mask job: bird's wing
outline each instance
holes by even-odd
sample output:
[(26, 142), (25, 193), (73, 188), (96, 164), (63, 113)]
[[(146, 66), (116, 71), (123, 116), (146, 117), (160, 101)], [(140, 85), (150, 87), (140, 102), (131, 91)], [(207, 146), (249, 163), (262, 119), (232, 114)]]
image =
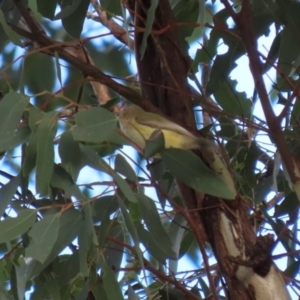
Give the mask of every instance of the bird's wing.
[[(176, 132), (180, 134), (195, 137), (194, 135), (184, 128), (177, 124), (171, 121), (170, 121), (163, 117), (159, 115), (153, 113), (147, 112), (147, 116), (149, 113), (149, 119), (148, 117), (146, 121), (143, 117), (144, 116), (137, 116), (135, 119), (136, 122), (142, 125), (147, 126), (154, 128), (163, 130), (164, 129)], [(150, 114), (151, 115), (153, 116), (151, 118)]]

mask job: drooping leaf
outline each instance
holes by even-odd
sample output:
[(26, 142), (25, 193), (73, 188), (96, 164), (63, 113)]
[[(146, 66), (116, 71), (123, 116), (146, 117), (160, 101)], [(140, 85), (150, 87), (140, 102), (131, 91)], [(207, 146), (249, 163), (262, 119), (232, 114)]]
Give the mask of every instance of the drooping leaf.
[(26, 277), (22, 268), (16, 265), (12, 267), (11, 274), (11, 278), (12, 278), (11, 282), (12, 288), (11, 286), (14, 299), (24, 299), (26, 288)]
[(122, 11), (121, 2), (117, 0), (102, 0), (100, 1), (101, 5), (101, 8), (105, 10), (107, 14), (109, 20), (113, 15), (117, 15), (122, 16)]
[(68, 0), (64, 0), (63, 2), (62, 0), (62, 10), (55, 15), (54, 20), (56, 20), (64, 18), (69, 16), (74, 13), (79, 6), (80, 4), (80, 0), (76, 0), (72, 1)]
[(24, 177), (28, 176), (33, 169), (34, 169), (36, 165), (37, 149), (39, 134), (38, 130), (34, 130), (31, 134), (26, 149), (26, 154), (22, 170), (23, 174)]
[[(122, 260), (124, 251), (124, 247), (121, 245), (112, 242), (105, 239), (105, 244), (104, 242), (102, 250), (100, 244), (100, 248), (103, 252), (103, 256), (105, 259), (105, 264), (108, 266), (117, 270), (121, 267)], [(106, 235), (113, 238), (114, 239), (121, 242), (124, 242), (124, 235), (122, 227), (118, 223), (114, 222), (116, 220), (112, 220), (104, 230), (100, 230), (100, 234), (102, 235)], [(113, 223), (113, 225), (110, 224)]]
[(29, 245), (26, 249), (26, 256), (36, 260), (42, 263), (44, 263), (50, 254), (53, 248), (56, 241), (58, 235), (59, 223), (59, 214), (50, 214), (45, 216), (41, 221), (35, 223), (29, 233), (31, 240)]
[(164, 135), (161, 130), (155, 130), (151, 135), (149, 139), (146, 142), (145, 148), (144, 150), (144, 154), (146, 158), (150, 158), (152, 157), (163, 149), (165, 148), (165, 142)]
[(127, 182), (120, 176), (110, 167), (108, 163), (107, 163), (90, 148), (86, 146), (82, 145), (80, 145), (80, 146), (82, 150), (82, 158), (85, 162), (88, 165), (93, 168), (103, 171), (112, 177), (122, 192), (129, 201), (136, 202), (136, 196), (135, 196)]
[(93, 108), (86, 111), (79, 112), (75, 115), (76, 123), (76, 127), (72, 131), (73, 136), (75, 141), (81, 141), (95, 143), (99, 143), (103, 141), (112, 133), (116, 126), (117, 121), (116, 117), (112, 113), (101, 107), (96, 107), (98, 108)]
[(160, 216), (159, 216), (157, 208), (152, 199), (143, 194), (138, 194), (137, 197), (140, 208), (141, 213), (149, 232), (153, 239), (165, 254), (170, 258), (177, 259), (176, 254), (173, 249), (173, 245), (171, 240), (169, 236), (165, 230), (161, 222)]
[[(74, 38), (79, 38), (82, 31), (83, 25), (88, 7), (89, 5), (89, 1), (85, 0), (73, 0), (75, 1), (67, 0), (63, 0), (62, 5), (62, 10), (59, 14), (55, 16), (55, 19), (62, 18), (62, 23), (64, 28), (68, 33), (68, 34)], [(76, 22), (74, 22), (74, 19), (76, 19)]]
[(221, 81), (214, 92), (214, 95), (219, 105), (228, 113), (246, 118), (250, 118), (252, 111), (252, 101), (246, 97), (246, 93), (241, 93), (236, 91), (236, 86), (237, 82), (228, 79), (225, 81)]
[[(199, 1), (189, 0), (185, 0), (187, 1), (178, 1), (173, 9), (175, 18), (177, 23), (184, 24), (186, 23), (193, 24), (197, 23), (199, 16), (199, 15), (203, 12), (199, 11)], [(199, 30), (199, 28), (192, 26), (179, 26), (178, 29), (178, 33), (181, 44), (183, 49), (187, 50), (188, 46), (187, 39), (191, 37), (196, 28), (197, 29)]]
[(88, 262), (88, 254), (90, 250), (94, 245), (93, 240), (95, 234), (94, 229), (91, 211), (90, 203), (85, 203), (82, 212), (83, 216), (84, 215), (83, 219), (83, 223), (80, 229), (78, 237), (79, 250), (78, 252), (79, 256), (80, 268), (80, 272), (83, 277), (87, 277), (89, 275)]
[(5, 33), (12, 42), (16, 45), (20, 46), (22, 45), (20, 37), (15, 31), (11, 29), (11, 28), (7, 23), (4, 15), (1, 9), (0, 10), (0, 24), (1, 24), (3, 29)]
[(25, 143), (28, 139), (30, 136), (30, 132), (31, 134), (30, 128), (27, 126), (22, 126), (14, 131), (13, 133), (8, 133), (1, 135), (0, 144), (0, 152), (3, 152), (14, 148), (21, 144)]
[(104, 270), (103, 282), (103, 286), (105, 290), (108, 300), (112, 299), (117, 300), (123, 300), (123, 296), (120, 287), (114, 274), (110, 267), (105, 264), (104, 264), (103, 268)]
[(141, 59), (143, 59), (143, 57), (145, 53), (147, 45), (147, 40), (151, 32), (152, 28), (155, 18), (155, 13), (157, 6), (159, 2), (158, 0), (152, 0), (149, 8), (147, 13), (147, 17), (142, 42), (140, 50)]
[(70, 198), (70, 197), (74, 196), (78, 201), (83, 202), (85, 201), (85, 197), (82, 193), (79, 188), (75, 183), (68, 172), (63, 168), (59, 165), (55, 164), (51, 180), (50, 182), (51, 186), (59, 188), (63, 190), (66, 198)]
[(53, 142), (56, 132), (57, 128), (57, 124), (56, 119), (58, 114), (54, 111), (55, 112), (50, 112), (43, 115), (41, 122), (38, 126), (37, 154), (36, 163), (36, 188), (38, 193), (44, 194), (48, 193), (49, 184), (52, 176), (54, 165), (54, 153)]
[(20, 236), (26, 232), (34, 223), (36, 220), (36, 210), (30, 209), (25, 209), (20, 211), (17, 217), (13, 218), (9, 217), (2, 221), (0, 221), (0, 243), (4, 243), (12, 240)]
[(50, 254), (47, 258), (43, 264), (35, 260), (29, 262), (31, 263), (25, 263), (20, 266), (24, 271), (27, 280), (31, 279), (34, 276), (39, 273), (47, 267), (58, 255), (58, 254), (74, 240), (78, 233), (78, 232), (82, 225), (82, 217), (80, 213), (73, 208), (67, 210), (60, 213), (59, 218), (59, 226), (57, 238)]
[(127, 161), (122, 155), (118, 154), (117, 153), (115, 160), (115, 171), (121, 174), (127, 178), (129, 180), (133, 182), (136, 182), (136, 175), (134, 171), (130, 165)]
[(197, 191), (215, 196), (220, 197), (227, 199), (234, 199), (236, 195), (220, 177), (216, 173), (211, 170), (194, 154), (192, 152), (179, 149), (166, 149), (161, 153), (163, 160), (166, 165), (168, 169), (174, 176), (174, 177), (183, 182)]
[(57, 3), (57, 0), (51, 0), (45, 1), (41, 0), (37, 0), (37, 4), (38, 10), (43, 16), (52, 20), (54, 17), (56, 7)]
[(94, 222), (102, 222), (106, 216), (110, 216), (112, 214), (119, 208), (116, 196), (112, 195), (113, 196), (105, 196), (101, 197), (92, 203), (92, 208), (94, 212), (93, 216), (94, 220)]
[(149, 231), (144, 228), (142, 224), (138, 224), (136, 227), (137, 232), (140, 238), (140, 241), (148, 252), (159, 262), (163, 264), (165, 263), (168, 258), (170, 258), (170, 256), (164, 250), (164, 248), (159, 245)]
[(122, 199), (118, 196), (117, 197), (118, 203), (120, 208), (128, 231), (132, 239), (134, 244), (135, 250), (137, 254), (139, 262), (142, 268), (144, 269), (143, 256), (141, 251), (139, 247), (140, 240), (135, 225), (132, 220), (130, 216)]
[(59, 153), (62, 163), (63, 167), (67, 170), (75, 181), (76, 181), (77, 178), (82, 167), (80, 152), (79, 142), (75, 141), (74, 140), (73, 136), (71, 131), (65, 131), (60, 138), (59, 147)]
[[(175, 253), (177, 258), (179, 258), (179, 255), (182, 242), (184, 235), (186, 231), (186, 226), (187, 222), (185, 218), (179, 214), (177, 214), (172, 221), (169, 231), (169, 235), (171, 239), (173, 245), (173, 249)], [(171, 271), (175, 273), (177, 272), (177, 268), (179, 261), (177, 260), (170, 260), (169, 263), (169, 267)]]
[(29, 100), (28, 96), (14, 92), (15, 91), (11, 91), (7, 94), (6, 94), (0, 102), (0, 139), (2, 135), (11, 134), (13, 133), (19, 124), (24, 110), (28, 104)]
[(281, 79), (281, 82), (286, 80), (280, 77), (282, 73), (286, 76), (290, 76), (292, 70), (299, 66), (299, 61), (296, 66), (296, 60), (299, 55), (300, 47), (300, 39), (299, 35), (300, 31), (300, 22), (298, 16), (300, 12), (300, 3), (294, 2), (287, 6), (287, 15), (286, 13), (287, 20), (287, 24), (284, 28), (282, 32), (281, 42), (280, 47), (279, 53), (278, 70), (281, 71), (277, 73), (277, 77)]
[[(30, 55), (25, 57), (23, 76), (24, 81), (24, 85), (33, 93), (39, 93), (44, 90), (53, 90), (55, 85), (55, 68), (53, 62), (53, 58), (50, 56), (45, 56), (43, 53), (35, 52)], [(45, 96), (40, 99), (46, 99), (49, 97)], [(36, 74), (42, 74), (42, 76), (36, 76)]]
[(0, 216), (2, 216), (6, 209), (8, 205), (15, 193), (20, 183), (21, 179), (21, 172), (20, 174), (12, 178), (8, 183), (1, 187), (0, 192), (0, 200), (1, 198), (0, 205)]

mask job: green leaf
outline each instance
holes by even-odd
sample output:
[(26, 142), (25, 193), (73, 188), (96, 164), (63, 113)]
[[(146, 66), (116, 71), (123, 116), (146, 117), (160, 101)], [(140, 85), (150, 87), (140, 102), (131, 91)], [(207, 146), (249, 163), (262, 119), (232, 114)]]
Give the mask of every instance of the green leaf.
[(59, 224), (58, 235), (54, 245), (50, 254), (46, 260), (43, 264), (35, 260), (31, 261), (30, 264), (22, 264), (21, 266), (25, 273), (28, 280), (37, 274), (38, 274), (50, 264), (58, 255), (58, 254), (74, 240), (78, 233), (78, 232), (82, 225), (82, 218), (81, 213), (74, 209), (75, 208), (71, 208), (65, 211), (64, 211), (59, 214)]
[[(79, 262), (78, 251), (74, 251), (72, 255), (61, 254), (55, 259), (51, 265), (52, 269), (53, 267), (53, 271), (57, 276), (57, 280), (59, 283), (60, 287), (67, 286), (71, 287), (72, 283), (75, 279), (79, 277)], [(69, 294), (68, 291), (62, 290), (62, 295), (61, 295), (63, 299), (69, 299), (72, 297), (65, 297)]]
[(140, 243), (141, 241), (145, 248), (159, 263), (165, 264), (166, 259), (170, 258), (170, 257), (164, 250), (154, 239), (153, 235), (142, 226), (144, 225), (138, 224), (136, 227), (137, 232), (140, 238)]
[(83, 277), (88, 277), (89, 273), (88, 262), (88, 254), (93, 245), (94, 228), (91, 214), (91, 210), (90, 203), (85, 203), (82, 212), (84, 216), (82, 225), (79, 232), (78, 236), (79, 252), (78, 250), (80, 267), (80, 272)]
[(120, 286), (117, 280), (116, 279), (115, 275), (111, 269), (110, 267), (105, 264), (104, 264), (103, 268), (104, 272), (103, 280), (103, 284), (107, 297), (108, 300), (122, 300), (124, 299), (121, 291)]
[[(88, 293), (89, 295), (89, 288), (90, 290), (89, 283), (87, 282), (85, 282), (81, 288), (80, 292), (78, 293), (74, 299), (75, 300), (84, 300), (89, 298)], [(52, 298), (55, 299), (57, 298)]]
[(0, 192), (0, 200), (1, 198), (0, 205), (0, 216), (2, 216), (6, 209), (9, 203), (12, 199), (21, 181), (21, 172), (19, 175), (12, 178), (8, 183), (1, 187)]
[(5, 33), (8, 37), (15, 45), (22, 46), (22, 43), (19, 35), (13, 30), (11, 28), (7, 23), (5, 19), (5, 17), (1, 9), (0, 10), (0, 24), (1, 24), (3, 29)]
[(26, 289), (26, 277), (23, 269), (20, 267), (16, 265), (12, 268), (11, 272), (11, 276), (12, 280), (11, 281), (11, 285), (12, 293), (14, 297), (14, 299), (23, 300), (24, 298), (25, 293)]
[[(181, 24), (188, 24), (199, 23), (199, 16), (201, 15), (201, 11), (199, 11), (199, 1), (191, 0), (186, 0), (184, 1), (178, 1), (176, 5), (173, 10), (176, 21), (176, 23)], [(177, 30), (178, 32), (179, 39), (181, 44), (181, 48), (187, 51), (189, 46), (187, 39), (190, 38), (195, 30), (199, 30), (199, 28), (195, 28), (194, 26), (178, 26)], [(202, 25), (200, 24), (203, 28), (203, 23)]]
[(26, 257), (30, 257), (43, 263), (44, 263), (50, 254), (56, 241), (58, 235), (59, 223), (59, 218), (60, 214), (51, 214), (46, 216), (40, 221), (35, 223), (29, 233), (31, 240), (29, 245), (26, 249)]
[(62, 3), (62, 10), (58, 13), (55, 15), (54, 20), (56, 20), (69, 16), (76, 11), (80, 4), (80, 0), (63, 0)]
[[(237, 38), (237, 33), (235, 29), (229, 29), (224, 32), (220, 31), (213, 33), (215, 34), (214, 38), (217, 39), (217, 37), (222, 38), (225, 44), (229, 47), (228, 51), (224, 54), (218, 54), (214, 60), (212, 66), (208, 84), (206, 89), (207, 95), (210, 95), (216, 91), (219, 87), (220, 82), (222, 83), (225, 81), (227, 81), (232, 70), (237, 66), (236, 61), (241, 56), (245, 53), (245, 48), (243, 44), (239, 38)], [(227, 15), (228, 17), (228, 12), (225, 12)], [(218, 26), (220, 26), (218, 20)]]
[(0, 222), (0, 243), (4, 243), (12, 240), (22, 235), (23, 234), (35, 223), (36, 219), (36, 210), (28, 209), (23, 209), (25, 210), (21, 210), (16, 218), (13, 218), (9, 217), (4, 220)]
[[(51, 91), (55, 89), (55, 78), (56, 74), (54, 66), (54, 59), (50, 56), (38, 52), (34, 52), (24, 58), (23, 74), (22, 75), (24, 79), (24, 83), (27, 89), (32, 93), (39, 93), (45, 90)], [(49, 98), (49, 94), (48, 96), (41, 96), (41, 97), (45, 102)], [(37, 76), (38, 73), (41, 76)], [(37, 97), (38, 100), (40, 97)]]
[(143, 256), (141, 251), (139, 247), (140, 240), (138, 235), (136, 227), (131, 218), (122, 199), (117, 195), (117, 197), (118, 203), (122, 213), (124, 221), (125, 221), (126, 227), (132, 239), (134, 244), (135, 250), (137, 254), (139, 262), (143, 269), (144, 269)]
[(61, 300), (60, 294), (59, 283), (55, 276), (47, 276), (47, 281), (45, 285), (48, 292), (48, 295), (53, 299)]
[(122, 16), (122, 11), (121, 2), (118, 0), (102, 0), (100, 1), (101, 5), (101, 8), (107, 12), (107, 15), (109, 19), (114, 15), (117, 15)]
[[(116, 244), (110, 241), (107, 242), (107, 239), (105, 239), (100, 246), (103, 250), (102, 254), (105, 259), (105, 264), (117, 270), (120, 268), (122, 261), (124, 251), (124, 247), (121, 245)], [(102, 228), (100, 227), (101, 230), (99, 232), (100, 235), (108, 236), (113, 238), (121, 242), (124, 242), (124, 235), (122, 226), (119, 224), (114, 220), (109, 220), (107, 225), (109, 225)]]
[(191, 249), (193, 244), (196, 244), (195, 237), (192, 232), (188, 231), (189, 232), (186, 232), (181, 243), (180, 248), (179, 254), (179, 258), (183, 257), (184, 255), (188, 253), (189, 249)]
[(284, 273), (291, 278), (292, 278), (298, 275), (299, 271), (300, 263), (299, 261), (295, 261), (288, 265), (289, 266), (285, 269)]
[(13, 298), (6, 289), (2, 286), (0, 286), (0, 295), (2, 300), (14, 300)]
[(252, 111), (252, 101), (246, 97), (246, 93), (237, 92), (236, 89), (237, 81), (227, 79), (226, 81), (220, 81), (214, 93), (216, 100), (225, 111), (232, 115), (237, 115), (246, 118), (250, 118)]
[(76, 181), (80, 171), (82, 167), (80, 152), (79, 142), (75, 141), (74, 140), (73, 135), (71, 131), (65, 131), (60, 138), (59, 144), (59, 148), (58, 149), (61, 160), (63, 166), (72, 177), (73, 178), (75, 182)]
[(82, 193), (79, 188), (75, 183), (68, 172), (63, 168), (59, 165), (55, 164), (53, 174), (50, 182), (51, 186), (62, 189), (66, 198), (70, 198), (70, 197), (74, 196), (78, 201), (83, 202), (87, 199), (86, 198)]
[[(68, 11), (62, 19), (62, 23), (65, 30), (74, 38), (79, 38), (81, 34), (86, 15), (90, 2), (89, 0), (74, 0), (70, 9), (72, 12)], [(66, 3), (70, 3), (70, 0), (65, 0), (62, 2)], [(73, 21), (76, 20), (76, 22)], [(75, 8), (73, 7), (76, 6)]]
[(217, 49), (218, 43), (221, 37), (220, 32), (219, 30), (213, 29), (210, 34), (210, 37), (206, 45), (202, 47), (203, 48), (197, 50), (195, 58), (193, 63), (193, 67), (192, 67), (195, 71), (196, 72), (198, 71), (196, 67), (200, 64), (202, 64), (206, 65), (210, 63), (217, 53)]
[(151, 32), (152, 28), (155, 18), (155, 12), (159, 2), (158, 0), (152, 0), (151, 3), (151, 5), (147, 12), (147, 17), (146, 21), (145, 28), (144, 32), (141, 46), (140, 51), (141, 58), (140, 59), (142, 60), (146, 50), (147, 44), (147, 40)]
[(43, 194), (47, 194), (48, 192), (49, 184), (52, 176), (54, 165), (54, 154), (53, 141), (56, 133), (57, 127), (57, 113), (54, 111), (43, 115), (41, 122), (38, 126), (37, 156), (36, 163), (36, 188), (38, 193)]
[(281, 31), (281, 32), (277, 34), (275, 38), (274, 38), (265, 63), (264, 66), (264, 73), (268, 71), (271, 69), (278, 58), (279, 54), (280, 47), (282, 36), (282, 32), (284, 31)]
[(15, 130), (19, 124), (24, 110), (27, 105), (29, 101), (29, 97), (22, 94), (17, 93), (11, 90), (8, 94), (6, 94), (0, 102), (0, 140), (2, 137), (2, 135), (10, 134), (14, 133)]
[(216, 173), (209, 169), (194, 153), (180, 149), (167, 149), (163, 151), (162, 150), (161, 155), (163, 160), (166, 165), (168, 170), (173, 174), (175, 178), (191, 187), (197, 191), (208, 194), (213, 196), (220, 197), (227, 199), (234, 199), (236, 195), (233, 192)]
[(99, 283), (100, 284), (98, 284), (94, 287), (92, 291), (93, 295), (95, 298), (95, 300), (108, 300), (104, 289), (103, 285)]
[(57, 0), (46, 0), (48, 1), (40, 0), (36, 0), (37, 2), (38, 11), (45, 17), (51, 19), (49, 20), (53, 20), (57, 3)]
[(78, 241), (81, 248), (79, 248), (80, 269), (80, 273), (84, 276), (88, 276), (89, 272), (87, 263), (88, 261), (88, 254), (90, 250), (94, 247), (98, 247), (98, 241), (95, 230), (92, 216), (92, 212), (91, 203), (90, 203), (86, 201), (81, 201), (84, 202), (84, 206), (81, 212), (82, 212), (83, 216), (83, 224), (80, 229), (79, 234)]
[(117, 153), (115, 160), (115, 171), (121, 174), (126, 177), (126, 178), (132, 182), (136, 182), (137, 178), (135, 173), (131, 166), (128, 162), (122, 155), (118, 154)]
[(145, 148), (144, 150), (144, 154), (146, 158), (150, 158), (165, 148), (165, 142), (164, 135), (161, 130), (155, 130), (151, 135), (149, 139), (146, 142)]
[[(300, 23), (299, 19), (300, 7), (300, 3), (295, 2), (288, 5), (286, 14), (287, 20), (287, 24), (284, 28), (282, 32), (282, 36), (280, 46), (279, 55), (278, 68), (277, 69), (281, 71), (277, 73), (277, 77), (281, 78), (282, 73), (286, 75), (286, 76), (290, 76), (291, 71), (299, 66), (299, 60), (296, 64), (296, 59), (298, 58), (300, 50)], [(282, 82), (286, 80), (282, 78)]]
[(0, 135), (0, 152), (4, 152), (6, 151), (14, 148), (21, 144), (23, 144), (27, 141), (30, 136), (31, 131), (29, 127), (25, 125), (17, 129), (12, 133), (9, 133)]
[[(179, 258), (179, 256), (180, 250), (184, 235), (186, 232), (186, 228), (187, 222), (185, 218), (181, 215), (180, 214), (176, 214), (170, 226), (169, 233), (173, 246), (174, 252), (176, 253), (176, 257)], [(177, 272), (178, 260), (170, 260), (169, 263), (169, 267), (171, 272), (175, 273)]]
[(75, 141), (81, 141), (95, 143), (99, 143), (103, 141), (112, 134), (113, 131), (116, 127), (117, 121), (116, 117), (112, 113), (101, 107), (93, 108), (86, 111), (79, 112), (75, 115), (76, 123), (76, 127), (72, 131), (73, 136)]
[(104, 196), (98, 199), (92, 203), (92, 208), (94, 212), (93, 217), (94, 217), (94, 221), (95, 223), (100, 222), (102, 222), (106, 216), (110, 216), (112, 214), (119, 208), (116, 196), (112, 195), (113, 196)]
[(286, 195), (284, 200), (277, 206), (275, 208), (274, 217), (278, 217), (277, 218), (285, 215), (289, 215), (290, 220), (294, 220), (297, 215), (297, 208), (299, 204), (299, 201), (295, 192), (292, 192), (287, 195)]
[(135, 194), (132, 191), (130, 187), (127, 182), (112, 169), (107, 163), (90, 148), (86, 146), (82, 145), (80, 145), (82, 152), (82, 159), (92, 168), (94, 168), (103, 171), (112, 177), (124, 195), (128, 200), (133, 202), (137, 202)]
[(165, 230), (161, 222), (160, 216), (159, 216), (157, 208), (152, 199), (143, 194), (138, 194), (137, 197), (140, 208), (141, 213), (147, 227), (153, 239), (164, 253), (170, 258), (177, 259), (176, 254), (173, 249), (173, 245), (171, 240), (169, 236)]
[(31, 134), (31, 135), (29, 139), (28, 144), (26, 148), (26, 154), (23, 167), (22, 169), (24, 178), (25, 177), (27, 177), (35, 167), (36, 165), (37, 149), (39, 134), (40, 133), (36, 130), (34, 130)]

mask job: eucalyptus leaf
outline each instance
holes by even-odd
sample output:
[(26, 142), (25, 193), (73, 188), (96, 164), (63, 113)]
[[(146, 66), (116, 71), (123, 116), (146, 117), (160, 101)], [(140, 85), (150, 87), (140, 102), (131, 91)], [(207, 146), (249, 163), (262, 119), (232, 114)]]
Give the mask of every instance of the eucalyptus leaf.
[(40, 123), (37, 128), (38, 134), (37, 147), (36, 170), (36, 188), (38, 193), (44, 194), (48, 193), (49, 184), (52, 176), (54, 165), (54, 154), (53, 141), (56, 133), (57, 127), (57, 114), (56, 111), (44, 114)]
[(0, 243), (4, 243), (12, 240), (22, 235), (23, 234), (35, 223), (37, 214), (36, 210), (30, 209), (24, 209), (19, 212), (18, 216), (14, 218), (8, 217), (4, 220), (0, 221)]
[(218, 175), (218, 174), (209, 169), (194, 153), (180, 149), (174, 149), (167, 149), (161, 152), (162, 159), (171, 173), (173, 174), (175, 178), (183, 182), (197, 191), (208, 194), (213, 196), (220, 197), (227, 199), (234, 199), (235, 195), (231, 189), (227, 185)]
[(103, 286), (105, 290), (108, 300), (122, 300), (124, 299), (119, 285), (113, 272), (110, 267), (105, 264), (104, 265), (103, 267), (104, 271), (103, 282)]
[(29, 258), (35, 259), (42, 263), (44, 263), (50, 254), (52, 250), (57, 239), (59, 226), (59, 214), (50, 214), (45, 216), (42, 220), (34, 224), (34, 225), (29, 232), (29, 236), (31, 237), (31, 241), (29, 245), (26, 249), (26, 257), (31, 257)]
[(134, 171), (130, 165), (124, 157), (123, 155), (117, 154), (115, 160), (115, 171), (121, 174), (127, 178), (129, 180), (133, 182), (136, 182), (137, 179)]
[(21, 181), (21, 172), (20, 174), (12, 178), (8, 183), (1, 187), (0, 192), (0, 200), (1, 198), (0, 205), (0, 216), (2, 216), (5, 211), (6, 210), (9, 203), (12, 199)]
[(116, 127), (117, 121), (116, 117), (112, 113), (105, 109), (101, 107), (93, 108), (86, 111), (80, 112), (75, 115), (76, 123), (76, 127), (72, 131), (73, 136), (75, 141), (81, 141), (95, 143), (99, 143), (105, 140), (113, 131)]
[[(173, 245), (171, 239), (165, 230), (161, 222), (160, 216), (159, 216), (157, 208), (152, 199), (143, 194), (138, 194), (137, 197), (140, 208), (141, 213), (150, 234), (152, 238), (165, 254), (170, 258), (177, 259), (176, 254), (173, 249)], [(142, 235), (139, 236), (142, 238)]]

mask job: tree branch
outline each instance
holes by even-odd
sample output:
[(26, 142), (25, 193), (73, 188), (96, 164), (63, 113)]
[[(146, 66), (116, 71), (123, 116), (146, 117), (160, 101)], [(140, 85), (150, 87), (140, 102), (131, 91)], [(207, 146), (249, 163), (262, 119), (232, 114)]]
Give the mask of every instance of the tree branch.
[[(180, 290), (187, 296), (191, 299), (195, 300), (199, 300), (199, 297), (195, 294), (186, 288), (186, 287), (173, 277), (167, 275), (163, 273), (159, 270), (154, 267), (147, 259), (143, 258), (144, 264), (146, 269), (155, 275), (160, 279), (165, 282), (168, 282), (173, 285)], [(112, 237), (107, 236), (106, 238), (110, 241), (116, 244), (126, 248), (130, 250), (133, 253), (135, 253), (135, 249), (131, 246), (130, 245)]]
[[(53, 40), (46, 35), (37, 25), (30, 13), (30, 11), (23, 6), (20, 0), (13, 0), (17, 8), (26, 22), (31, 32), (26, 32), (26, 36), (22, 30), (25, 37), (35, 42), (42, 47), (48, 47), (48, 49), (52, 54), (57, 51), (59, 57), (63, 59), (75, 67), (79, 70), (85, 75), (91, 77), (110, 88), (125, 98), (147, 110), (157, 113), (161, 113), (159, 109), (158, 109), (149, 102), (144, 99), (139, 93), (132, 89), (116, 82), (109, 76), (100, 71), (99, 69), (86, 62), (80, 60), (75, 56), (69, 53), (64, 47), (66, 43), (59, 43)], [(11, 26), (16, 32), (21, 33), (17, 26)]]
[[(276, 145), (284, 163), (299, 199), (300, 201), (300, 192), (298, 188), (300, 181), (299, 172), (289, 150), (283, 133), (277, 118), (271, 105), (262, 75), (262, 66), (259, 58), (260, 56), (257, 47), (257, 42), (254, 35), (253, 24), (253, 12), (249, 0), (244, 0), (242, 6), (241, 12), (237, 15), (230, 10), (231, 16), (235, 21), (248, 54), (250, 67), (254, 81), (255, 86), (258, 93), (270, 132), (271, 137), (274, 141)], [(221, 2), (227, 7), (229, 3), (225, 0)]]

